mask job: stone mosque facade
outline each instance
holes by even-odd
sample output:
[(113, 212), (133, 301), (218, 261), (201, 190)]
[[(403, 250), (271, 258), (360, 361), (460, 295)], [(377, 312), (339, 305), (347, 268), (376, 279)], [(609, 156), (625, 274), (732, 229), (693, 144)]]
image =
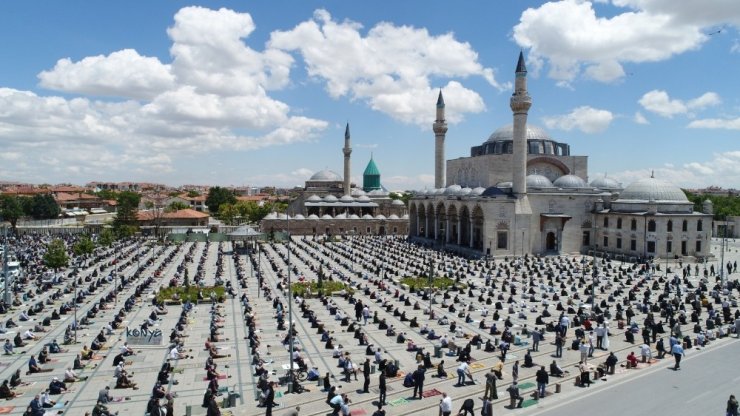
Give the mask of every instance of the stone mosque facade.
[(358, 188), (351, 183), (351, 156), (352, 150), (349, 123), (345, 128), (344, 146), (342, 150), (344, 160), (344, 176), (327, 169), (315, 173), (305, 182), (305, 186), (296, 199), (291, 202), (285, 214), (271, 213), (261, 221), (260, 227), (263, 232), (287, 231), (294, 235), (407, 235), (409, 220), (406, 206), (402, 201), (391, 199), (388, 192), (381, 184), (381, 174), (372, 156), (363, 174), (363, 188)]
[(712, 225), (712, 204), (707, 200), (699, 213), (678, 186), (651, 176), (640, 179), (625, 187), (602, 174), (588, 182), (588, 156), (571, 155), (571, 147), (566, 143), (554, 140), (545, 130), (527, 123), (528, 111), (533, 102), (527, 91), (527, 70), (521, 52), (515, 72), (515, 90), (510, 100), (514, 124), (497, 129), (483, 144), (471, 147), (470, 156), (445, 161), (444, 144), (448, 130), (445, 118), (445, 104), (441, 91), (438, 98), (433, 129), (435, 136), (435, 189), (415, 192), (409, 203), (409, 236), (413, 240), (439, 248), (475, 255), (507, 256), (529, 254), (563, 254), (588, 253), (620, 259), (692, 257), (703, 258), (709, 256)]

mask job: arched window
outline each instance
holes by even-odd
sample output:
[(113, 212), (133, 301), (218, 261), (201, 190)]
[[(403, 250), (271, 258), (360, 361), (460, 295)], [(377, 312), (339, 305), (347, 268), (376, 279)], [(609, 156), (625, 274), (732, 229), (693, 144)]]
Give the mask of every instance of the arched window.
[(631, 230), (635, 231), (637, 227), (637, 223), (635, 219), (632, 219), (631, 222)]
[(648, 231), (651, 232), (655, 232), (656, 230), (656, 224), (654, 220), (650, 220), (648, 223)]
[(682, 231), (684, 232), (688, 231), (688, 222), (687, 220), (683, 220), (682, 227)]
[(609, 227), (609, 221), (608, 217), (605, 217), (603, 221), (603, 225), (605, 228)]
[(672, 232), (673, 226), (672, 220), (669, 220), (667, 223), (667, 232)]
[(703, 231), (703, 225), (702, 220), (698, 220), (697, 225), (697, 231)]
[(623, 219), (619, 218), (617, 220), (617, 229), (621, 229), (622, 227), (622, 220)]

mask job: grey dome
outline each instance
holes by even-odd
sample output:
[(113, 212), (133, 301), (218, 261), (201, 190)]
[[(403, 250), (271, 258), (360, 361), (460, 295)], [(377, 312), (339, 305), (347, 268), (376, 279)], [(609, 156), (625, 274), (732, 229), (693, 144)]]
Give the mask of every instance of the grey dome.
[(403, 206), (405, 205), (402, 200), (397, 199), (392, 201), (391, 205), (396, 206)]
[(589, 185), (594, 188), (605, 189), (621, 189), (621, 184), (614, 179), (604, 176), (602, 177), (599, 177), (593, 180)]
[(500, 182), (495, 185), (495, 187), (500, 188), (511, 188), (513, 187), (513, 183), (510, 181), (506, 181), (504, 182)]
[(359, 202), (369, 202), (372, 200), (366, 195), (362, 195), (355, 199)]
[(324, 197), (324, 202), (337, 202), (338, 200), (336, 197), (336, 196), (330, 194)]
[(464, 187), (466, 188), (462, 188), (459, 194), (463, 196), (470, 195), (472, 191), (472, 189), (468, 187)]
[(298, 214), (294, 216), (293, 219), (298, 220), (302, 220), (306, 218), (301, 214)]
[(353, 188), (351, 191), (351, 195), (355, 197), (358, 196), (365, 195), (365, 191), (359, 188)]
[(479, 196), (480, 195), (484, 192), (486, 188), (480, 187), (476, 187), (475, 189), (474, 187), (471, 194), (475, 196)]
[[(488, 143), (507, 140), (513, 140), (513, 124), (508, 124), (498, 129), (491, 134), (486, 142)], [(527, 124), (526, 139), (529, 140), (552, 140), (551, 136), (543, 129), (534, 125)]]
[(461, 193), (462, 187), (459, 185), (449, 185), (444, 191), (444, 195), (457, 195)]
[(345, 195), (340, 198), (340, 202), (350, 203), (355, 201), (355, 200), (352, 196), (348, 195)]
[(687, 198), (683, 191), (678, 187), (668, 182), (658, 179), (650, 177), (637, 180), (626, 187), (619, 196), (619, 200), (661, 201), (688, 202)]
[(310, 181), (342, 181), (342, 177), (338, 174), (332, 171), (327, 169), (328, 170), (323, 170), (318, 172), (311, 176)]
[(333, 219), (333, 217), (332, 216), (328, 214), (324, 214), (321, 218), (322, 219)]
[(541, 175), (535, 174), (531, 174), (526, 176), (526, 183), (527, 187), (538, 188), (552, 188), (554, 187), (551, 181), (546, 177)]
[(311, 195), (307, 200), (307, 202), (321, 202), (321, 198), (318, 196), (314, 194), (315, 195)]
[(583, 179), (576, 175), (568, 174), (569, 175), (564, 175), (556, 179), (553, 183), (554, 186), (560, 188), (583, 188), (588, 187), (586, 183)]
[(308, 219), (319, 219), (319, 218), (316, 214), (313, 214), (309, 215)]
[(399, 218), (396, 214), (392, 214), (387, 218), (393, 220), (399, 219)]

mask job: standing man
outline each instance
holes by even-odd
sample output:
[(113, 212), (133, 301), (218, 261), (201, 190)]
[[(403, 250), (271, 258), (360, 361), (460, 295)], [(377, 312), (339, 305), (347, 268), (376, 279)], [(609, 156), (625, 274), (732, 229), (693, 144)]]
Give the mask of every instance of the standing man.
[(494, 399), (498, 399), (497, 393), (496, 380), (497, 378), (495, 373), (495, 369), (493, 366), (485, 376), (486, 380), (486, 385), (484, 395), (484, 400), (488, 399), (492, 400)]
[(523, 403), (524, 399), (520, 394), (519, 388), (517, 384), (517, 382), (513, 382), (509, 388), (507, 390), (509, 393), (510, 397), (512, 400), (512, 402), (518, 400), (518, 403), (516, 404), (516, 408), (521, 408)]
[(536, 379), (538, 387), (539, 397), (544, 399), (546, 391), (546, 387), (549, 382), (549, 375), (544, 366), (541, 366), (540, 370), (537, 371), (536, 375)]
[(379, 401), (380, 405), (385, 405), (386, 403), (386, 376), (384, 371), (380, 371), (379, 382)]
[(538, 351), (539, 343), (542, 338), (542, 335), (537, 327), (535, 327), (535, 329), (532, 334), (532, 339), (533, 345), (532, 347), (533, 351), (537, 352)]
[(268, 389), (264, 403), (266, 408), (265, 412), (265, 416), (272, 416), (272, 408), (274, 405), (274, 382), (270, 382), (268, 385)]
[(425, 381), (425, 369), (423, 365), (419, 365), (417, 369), (413, 374), (414, 384), (414, 392), (413, 396), (415, 399), (417, 391), (418, 391), (420, 401), (422, 398), (424, 379)]
[(580, 362), (586, 364), (587, 364), (587, 361), (589, 349), (588, 345), (586, 344), (584, 340), (582, 340), (579, 347), (580, 355)]
[(564, 338), (560, 332), (559, 331), (556, 335), (555, 343), (556, 347), (555, 356), (559, 358), (562, 357), (562, 350), (564, 342)]
[(673, 345), (671, 352), (674, 356), (675, 362), (674, 370), (676, 370), (680, 369), (680, 365), (681, 359), (685, 355), (684, 350), (680, 342), (678, 342)]
[(450, 416), (452, 411), (452, 403), (451, 398), (447, 396), (447, 394), (443, 392), (442, 394), (442, 398), (439, 405), (440, 413), (443, 416)]
[(363, 372), (364, 380), (363, 389), (363, 393), (369, 393), (370, 375), (370, 360), (371, 359), (367, 358), (363, 365)]
[(603, 348), (603, 341), (605, 333), (605, 328), (601, 325), (603, 324), (599, 324), (596, 329), (596, 335), (597, 343), (596, 348), (600, 349), (601, 351)]
[(512, 378), (514, 382), (517, 382), (518, 381), (519, 371), (519, 362), (520, 361), (516, 360), (512, 368)]
[(465, 386), (465, 382), (466, 376), (468, 376), (472, 379), (472, 375), (470, 374), (469, 365), (468, 361), (463, 361), (457, 369), (458, 381), (457, 385), (455, 386)]

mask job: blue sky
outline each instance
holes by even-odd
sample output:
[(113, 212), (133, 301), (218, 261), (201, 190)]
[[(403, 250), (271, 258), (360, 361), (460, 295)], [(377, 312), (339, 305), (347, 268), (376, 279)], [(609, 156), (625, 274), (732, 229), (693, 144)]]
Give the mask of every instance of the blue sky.
[(0, 180), (37, 182), (144, 181), (172, 184), (268, 185), (299, 186), (311, 173), (326, 168), (341, 172), (344, 123), (351, 124), (353, 147), (353, 180), (358, 182), (372, 152), (388, 189), (420, 189), (433, 184), (433, 121), (437, 89), (443, 88), (448, 111), (447, 158), (462, 157), (499, 127), (512, 122), (508, 102), (517, 54), (522, 48), (527, 59), (532, 107), (529, 121), (546, 129), (555, 139), (569, 143), (573, 154), (589, 156), (589, 179), (606, 173), (626, 183), (651, 173), (685, 187), (718, 186), (740, 188), (740, 82), (740, 4), (735, 0), (703, 0), (495, 1), (439, 2), (270, 1), (185, 2), (175, 1), (81, 2), (4, 1), (0, 3), (0, 61), (4, 62), (0, 77)]

